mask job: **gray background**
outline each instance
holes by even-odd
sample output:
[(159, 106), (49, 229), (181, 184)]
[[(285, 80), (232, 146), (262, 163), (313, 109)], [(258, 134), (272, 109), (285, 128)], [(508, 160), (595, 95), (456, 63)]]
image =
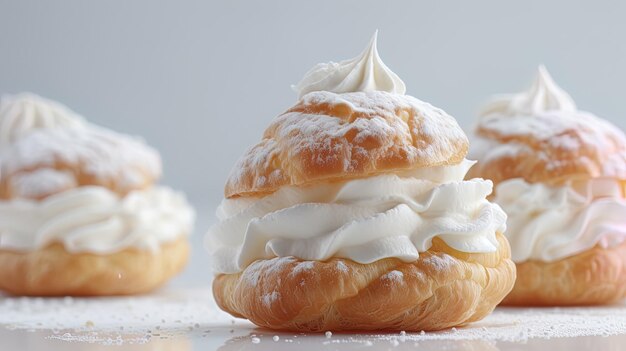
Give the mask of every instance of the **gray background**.
[(0, 1), (0, 94), (28, 91), (59, 100), (92, 121), (125, 133), (141, 135), (162, 153), (166, 169), (163, 182), (185, 191), (198, 209), (200, 221), (197, 237), (206, 229), (222, 196), (222, 186), (232, 165), (248, 146), (256, 142), (271, 119), (294, 103), (297, 95), (290, 89), (314, 63), (352, 58), (364, 49), (375, 29), (379, 29), (379, 51), (385, 63), (405, 81), (408, 93), (444, 109), (457, 118), (462, 126), (469, 129), (481, 104), (493, 93), (515, 92), (527, 87), (539, 63), (545, 63), (559, 84), (573, 96), (580, 108), (594, 112), (626, 129), (624, 94), (626, 51), (626, 3), (594, 1), (344, 1), (328, 0), (306, 1), (113, 1)]
[(457, 118), (463, 127), (470, 128), (478, 108), (492, 93), (517, 91), (528, 86), (538, 63), (545, 63), (559, 84), (572, 94), (578, 105), (626, 128), (624, 93), (626, 77), (625, 6), (624, 2), (572, 1), (352, 1), (156, 1), (0, 1), (0, 94), (31, 91), (63, 102), (92, 121), (120, 131), (141, 135), (162, 153), (166, 169), (163, 182), (183, 190), (199, 205), (218, 203), (224, 181), (233, 163), (251, 143), (255, 143), (270, 120), (295, 102), (297, 96), (290, 88), (315, 63), (354, 57), (363, 50), (375, 29), (379, 29), (379, 51), (384, 61), (406, 82), (408, 93), (442, 108)]

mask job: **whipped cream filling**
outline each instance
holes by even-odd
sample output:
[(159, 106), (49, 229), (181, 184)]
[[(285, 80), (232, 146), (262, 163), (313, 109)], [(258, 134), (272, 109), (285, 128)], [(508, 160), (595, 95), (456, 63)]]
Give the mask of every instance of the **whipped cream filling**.
[(621, 244), (626, 238), (626, 201), (624, 197), (624, 185), (617, 180), (608, 178), (600, 178), (583, 181), (575, 181), (562, 186), (552, 186), (539, 183), (531, 184), (521, 179), (513, 179), (500, 183), (496, 188), (494, 201), (502, 207), (508, 215), (506, 235), (512, 248), (512, 258), (516, 263), (528, 260), (536, 260), (548, 262), (559, 260), (588, 250), (597, 245), (606, 248)]
[(284, 187), (272, 194), (262, 197), (225, 199), (217, 210), (218, 223), (211, 227), (206, 237), (206, 247), (212, 254), (214, 270), (219, 273), (233, 273), (241, 271), (256, 260), (292, 256), (305, 260), (326, 260), (332, 257), (346, 258), (361, 263), (369, 263), (393, 256), (407, 262), (415, 261), (420, 253), (429, 250), (433, 237), (439, 237), (454, 249), (465, 252), (493, 252), (497, 250), (496, 232), (505, 230), (506, 216), (499, 206), (489, 202), (486, 198), (492, 191), (492, 182), (482, 179), (462, 180), (473, 163), (466, 160), (459, 165), (444, 166), (332, 183), (319, 184), (306, 187)]
[(32, 251), (54, 243), (61, 243), (68, 252), (87, 252), (101, 254), (113, 253), (128, 248), (133, 248), (157, 252), (162, 244), (173, 241), (181, 236), (190, 234), (194, 217), (194, 213), (182, 194), (164, 187), (153, 187), (149, 189), (133, 191), (122, 197), (104, 187), (92, 186), (85, 186), (67, 190), (39, 201), (19, 198), (0, 202), (0, 249), (20, 251)]
[(486, 105), (481, 112), (481, 116), (498, 115), (512, 116), (527, 115), (535, 115), (551, 111), (560, 111), (572, 113), (577, 112), (577, 107), (570, 95), (558, 86), (552, 78), (545, 66), (541, 65), (538, 68), (537, 74), (530, 88), (526, 91), (516, 94), (507, 94), (494, 97), (491, 102)]
[(320, 63), (307, 72), (300, 82), (292, 87), (298, 94), (299, 99), (312, 91), (327, 91), (336, 93), (355, 92), (382, 91), (404, 95), (406, 90), (404, 82), (384, 64), (377, 51), (377, 30), (366, 49), (357, 57), (339, 62)]

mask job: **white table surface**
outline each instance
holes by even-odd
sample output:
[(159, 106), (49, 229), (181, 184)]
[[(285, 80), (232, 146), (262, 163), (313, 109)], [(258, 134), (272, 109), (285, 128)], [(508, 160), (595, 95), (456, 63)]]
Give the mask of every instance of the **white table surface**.
[(257, 328), (246, 320), (237, 320), (218, 310), (211, 296), (208, 256), (201, 251), (202, 234), (210, 224), (202, 218), (208, 217), (205, 212), (197, 225), (198, 231), (192, 238), (194, 249), (189, 266), (182, 274), (161, 290), (147, 296), (95, 298), (25, 298), (0, 295), (0, 350), (47, 350), (147, 350), (273, 350), (406, 350), (410, 349), (433, 350), (626, 350), (626, 304), (586, 308), (547, 308), (543, 309), (499, 308), (484, 320), (463, 328), (441, 332), (416, 333), (352, 334), (334, 333), (328, 337), (324, 334), (281, 333)]
[(318, 334), (284, 333), (258, 328), (246, 321), (234, 319), (216, 310), (208, 288), (186, 289), (167, 289), (149, 296), (129, 298), (77, 299), (32, 299), (4, 297), (0, 303), (0, 350), (174, 350), (178, 351), (195, 350), (381, 350), (499, 350), (623, 350), (626, 346), (626, 305), (597, 308), (575, 309), (498, 309), (486, 319), (467, 327), (442, 332), (353, 334), (349, 333)]

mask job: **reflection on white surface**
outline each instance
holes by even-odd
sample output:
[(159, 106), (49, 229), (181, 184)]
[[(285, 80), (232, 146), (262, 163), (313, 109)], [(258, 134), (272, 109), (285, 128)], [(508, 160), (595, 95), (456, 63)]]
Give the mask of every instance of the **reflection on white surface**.
[[(235, 319), (217, 309), (211, 293), (207, 257), (196, 251), (188, 270), (170, 286), (146, 296), (90, 298), (31, 298), (0, 296), (0, 350), (31, 350), (35, 351), (74, 350), (164, 351), (211, 350), (358, 350), (415, 350), (523, 350), (622, 350), (626, 344), (626, 305), (582, 308), (499, 308), (482, 321), (455, 330), (422, 333), (350, 334), (335, 333), (327, 337), (323, 334), (278, 333), (267, 329), (259, 329), (247, 321)], [(199, 245), (202, 236), (197, 233), (192, 238), (192, 245)], [(198, 228), (208, 228), (207, 223), (202, 223)]]
[(530, 339), (523, 342), (484, 340), (424, 340), (416, 341), (416, 335), (408, 333), (405, 337), (398, 334), (376, 335), (334, 334), (328, 339), (324, 334), (307, 335), (290, 333), (276, 333), (271, 331), (255, 329), (248, 325), (239, 325), (231, 326), (226, 325), (214, 328), (209, 332), (203, 331), (191, 331), (173, 336), (164, 331), (161, 336), (157, 334), (140, 343), (135, 343), (137, 336), (133, 334), (97, 333), (96, 337), (111, 338), (105, 342), (73, 342), (52, 338), (50, 330), (29, 331), (0, 329), (0, 350), (14, 350), (53, 351), (57, 350), (78, 351), (101, 351), (108, 350), (131, 351), (174, 351), (207, 350), (232, 351), (236, 350), (267, 351), (296, 350), (304, 351), (331, 350), (347, 351), (352, 350), (443, 350), (511, 351), (515, 350), (524, 351), (541, 350), (560, 351), (593, 350), (623, 350), (626, 343), (626, 335), (618, 335), (606, 337), (598, 336), (575, 337), (571, 338)]
[(185, 337), (171, 338), (153, 338), (145, 342), (136, 343), (137, 335), (123, 335), (108, 333), (99, 333), (90, 336), (92, 343), (86, 342), (72, 342), (56, 339), (50, 337), (51, 332), (46, 330), (32, 331), (0, 329), (0, 349), (4, 350), (35, 351), (41, 350), (50, 351), (56, 350), (73, 351), (83, 350), (88, 351), (97, 351), (112, 350), (112, 346), (118, 346), (113, 350), (130, 351), (189, 351), (193, 349), (191, 340)]
[(443, 350), (493, 351), (498, 350), (495, 341), (483, 340), (428, 340), (416, 341), (414, 335), (409, 334), (405, 335), (396, 334), (378, 335), (363, 334), (359, 335), (349, 334), (334, 334), (329, 338), (323, 334), (309, 335), (282, 333), (267, 333), (259, 332), (229, 339), (217, 350), (221, 351), (252, 350), (262, 351), (267, 350), (277, 351), (286, 350), (322, 350), (326, 349), (335, 350), (358, 350), (369, 349), (378, 350), (382, 349), (405, 350)]
[(465, 350), (539, 350), (549, 348), (553, 350), (579, 350), (588, 349), (619, 350), (626, 342), (626, 305), (582, 308), (499, 308), (482, 321), (460, 328), (437, 332), (411, 333), (377, 333), (359, 334), (349, 333), (319, 334), (283, 333), (257, 328), (245, 320), (237, 320), (218, 310), (211, 296), (210, 287), (195, 289), (170, 288), (147, 296), (90, 298), (32, 298), (0, 296), (0, 350), (100, 350), (115, 346), (117, 350), (243, 350), (331, 350), (382, 349)]

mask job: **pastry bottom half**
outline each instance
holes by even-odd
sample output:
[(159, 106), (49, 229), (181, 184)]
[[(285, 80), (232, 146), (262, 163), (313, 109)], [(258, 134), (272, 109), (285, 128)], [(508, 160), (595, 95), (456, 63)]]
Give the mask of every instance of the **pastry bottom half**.
[(534, 261), (527, 261), (517, 264), (517, 278), (513, 290), (503, 301), (503, 305), (524, 306), (566, 306), (606, 304), (618, 301), (626, 297), (626, 242), (611, 248), (595, 247), (582, 253), (552, 262)]
[(184, 267), (188, 259), (189, 245), (186, 237), (182, 236), (175, 241), (163, 244), (158, 252), (151, 252), (146, 250), (128, 249), (110, 254), (70, 253), (60, 244), (53, 244), (38, 250), (27, 252), (0, 250), (0, 289), (15, 295), (38, 296), (81, 296), (126, 295), (148, 292), (160, 286)]
[(515, 265), (510, 259), (510, 247), (504, 236), (498, 233), (499, 249), (493, 253), (465, 253), (450, 248), (441, 239), (435, 238), (431, 249), (421, 254), (417, 261), (409, 263), (394, 258), (384, 259), (368, 264), (359, 264), (347, 259), (334, 258), (327, 261), (304, 261), (289, 257), (258, 260), (239, 273), (218, 275), (213, 282), (213, 292), (218, 305), (233, 316), (248, 319), (259, 326), (273, 329), (305, 332), (377, 330), (403, 330), (407, 331), (438, 330), (465, 324), (482, 319), (512, 290), (515, 278)]

